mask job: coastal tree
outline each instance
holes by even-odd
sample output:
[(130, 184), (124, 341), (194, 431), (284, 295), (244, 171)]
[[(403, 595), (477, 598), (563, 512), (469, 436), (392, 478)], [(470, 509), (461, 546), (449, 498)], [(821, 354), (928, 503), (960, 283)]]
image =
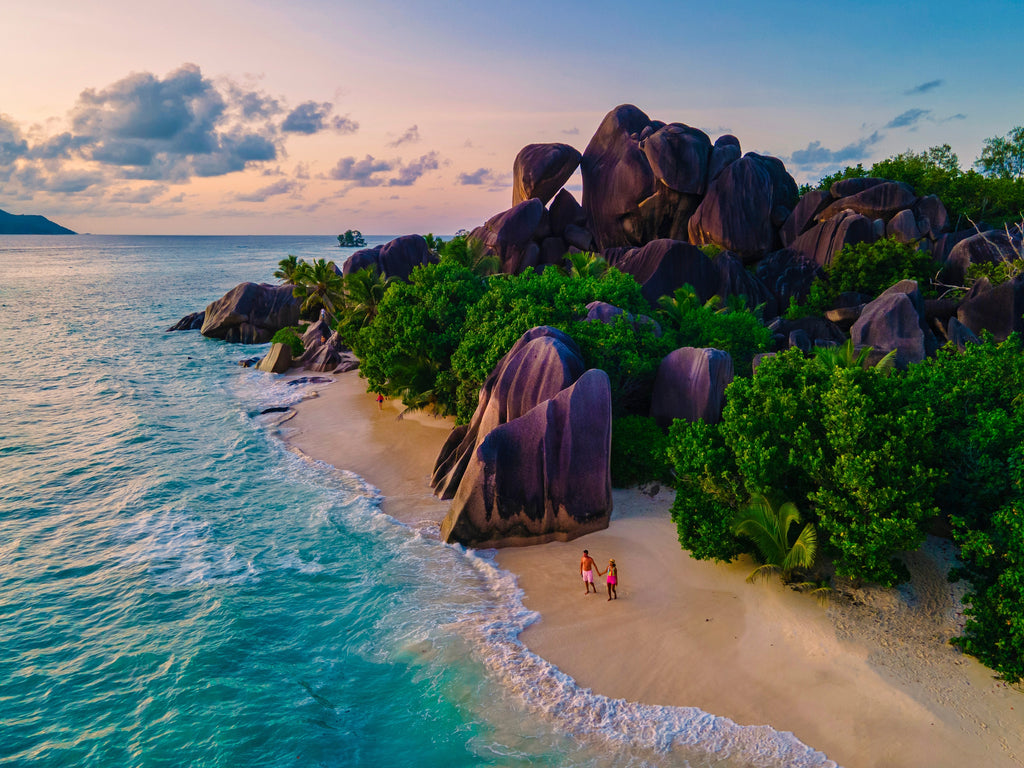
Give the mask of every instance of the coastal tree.
[(283, 284), (287, 284), (296, 285), (296, 277), (299, 272), (301, 266), (304, 262), (299, 260), (295, 255), (288, 255), (287, 257), (279, 261), (278, 268), (273, 274), (274, 277), (280, 279)]
[(319, 259), (311, 263), (303, 261), (299, 263), (299, 267), (295, 270), (293, 295), (302, 300), (300, 311), (308, 317), (322, 307), (333, 319), (344, 300), (344, 282), (333, 261)]
[(739, 509), (733, 520), (733, 529), (736, 535), (747, 538), (755, 544), (761, 564), (748, 576), (747, 581), (778, 575), (787, 584), (795, 571), (806, 571), (814, 566), (817, 555), (817, 535), (813, 523), (806, 523), (794, 537), (791, 532), (792, 527), (802, 522), (800, 514), (795, 504), (787, 501), (775, 508), (763, 494), (755, 493), (746, 504)]
[(984, 141), (984, 147), (981, 155), (974, 165), (986, 176), (996, 177), (1004, 179), (1017, 179), (1024, 178), (1024, 126), (1018, 126), (1010, 130), (1006, 136), (989, 138)]

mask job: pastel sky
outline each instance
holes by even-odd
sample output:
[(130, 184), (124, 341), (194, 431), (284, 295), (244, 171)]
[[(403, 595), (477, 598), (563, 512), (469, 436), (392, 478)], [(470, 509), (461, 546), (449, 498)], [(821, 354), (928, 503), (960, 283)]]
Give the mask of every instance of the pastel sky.
[(654, 119), (697, 126), (711, 136), (734, 133), (744, 148), (780, 157), (800, 183), (844, 166), (949, 142), (966, 169), (979, 156), (984, 140), (1024, 123), (1024, 4), (1021, 0), (804, 2), (648, 0), (642, 3), (581, 1), (243, 0), (7, 0), (0, 34), (0, 210), (42, 214), (78, 231), (113, 234), (334, 234), (353, 227), (368, 234), (447, 233), (475, 226), (511, 204), (511, 170), (515, 154), (529, 142), (566, 142), (583, 151), (604, 115), (618, 104), (633, 103)]

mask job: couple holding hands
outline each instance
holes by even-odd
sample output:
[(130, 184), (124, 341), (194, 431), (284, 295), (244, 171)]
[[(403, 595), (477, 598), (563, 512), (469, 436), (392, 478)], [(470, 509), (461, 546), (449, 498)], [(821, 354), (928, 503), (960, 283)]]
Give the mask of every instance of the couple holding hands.
[(585, 594), (590, 594), (590, 587), (594, 587), (594, 593), (597, 594), (594, 575), (596, 570), (599, 577), (607, 574), (606, 582), (608, 593), (608, 600), (617, 599), (616, 586), (618, 582), (616, 565), (614, 559), (610, 559), (608, 566), (603, 572), (598, 569), (594, 560), (590, 556), (588, 550), (584, 550), (580, 564), (580, 572), (585, 584)]

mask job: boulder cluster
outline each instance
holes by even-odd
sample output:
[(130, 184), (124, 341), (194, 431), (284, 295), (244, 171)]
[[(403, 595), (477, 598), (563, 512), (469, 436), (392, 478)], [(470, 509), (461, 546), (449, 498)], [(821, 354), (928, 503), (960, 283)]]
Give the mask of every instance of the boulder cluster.
[[(653, 120), (633, 105), (621, 105), (607, 114), (583, 153), (564, 143), (529, 144), (514, 159), (512, 205), (469, 232), (509, 275), (565, 263), (566, 254), (594, 251), (612, 266), (635, 277), (651, 305), (688, 283), (701, 301), (738, 295), (763, 310), (777, 350), (841, 344), (849, 337), (856, 348), (870, 346), (876, 359), (892, 351), (899, 367), (923, 359), (948, 340), (962, 347), (987, 330), (999, 339), (1024, 330), (1024, 275), (995, 286), (982, 278), (961, 301), (924, 299), (916, 281), (902, 280), (875, 298), (847, 293), (824, 316), (787, 320), (780, 316), (792, 299), (805, 300), (811, 285), (844, 246), (891, 237), (932, 254), (939, 281), (959, 286), (971, 264), (1017, 260), (1023, 251), (1021, 229), (953, 231), (947, 209), (935, 195), (919, 196), (905, 183), (877, 178), (847, 179), (800, 196), (795, 181), (779, 159), (743, 151), (736, 136), (710, 137), (698, 128)], [(482, 387), (471, 423), (454, 429), (438, 457), (431, 482), (434, 492), (453, 503), (441, 529), (443, 539), (479, 548), (568, 539), (607, 526), (612, 508), (610, 480), (611, 396), (608, 376), (601, 370), (586, 370), (577, 345), (562, 331), (542, 326), (528, 331), (501, 360)], [(734, 376), (733, 361), (724, 350), (683, 347), (661, 361), (651, 396), (650, 415), (664, 429), (676, 418), (714, 423), (721, 418), (725, 389)], [(204, 335), (244, 343), (266, 342), (278, 328), (297, 324), (300, 310), (290, 287), (246, 283), (168, 330), (200, 329)], [(280, 372), (296, 365), (315, 371), (344, 371), (359, 364), (322, 318), (305, 331), (303, 356), (294, 362), (286, 346), (275, 345), (259, 366)], [(345, 274), (368, 267), (406, 281), (416, 266), (438, 260), (423, 237), (411, 235), (355, 253), (342, 268)], [(587, 320), (613, 323), (624, 310), (597, 301), (587, 307)], [(583, 193), (579, 201), (564, 185), (580, 169)], [(630, 323), (659, 326), (651, 317), (626, 315)]]

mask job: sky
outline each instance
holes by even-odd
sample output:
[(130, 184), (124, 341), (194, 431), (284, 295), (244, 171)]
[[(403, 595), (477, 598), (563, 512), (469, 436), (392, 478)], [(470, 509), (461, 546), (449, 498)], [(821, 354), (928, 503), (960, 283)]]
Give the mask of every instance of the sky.
[[(811, 2), (649, 0), (641, 4), (593, 1), (288, 0), (3, 0), (0, 67), (0, 210), (46, 216), (77, 231), (101, 234), (336, 234), (352, 228), (367, 234), (443, 233), (472, 228), (511, 205), (513, 158), (527, 143), (564, 142), (583, 151), (606, 113), (621, 104), (634, 104), (653, 119), (699, 127), (713, 139), (728, 132), (738, 137), (744, 150), (780, 157), (798, 182), (812, 182), (839, 168), (948, 142), (966, 170), (979, 156), (985, 141), (1024, 123), (1024, 58), (1020, 53), (1024, 0)], [(579, 175), (568, 184), (579, 195)]]

